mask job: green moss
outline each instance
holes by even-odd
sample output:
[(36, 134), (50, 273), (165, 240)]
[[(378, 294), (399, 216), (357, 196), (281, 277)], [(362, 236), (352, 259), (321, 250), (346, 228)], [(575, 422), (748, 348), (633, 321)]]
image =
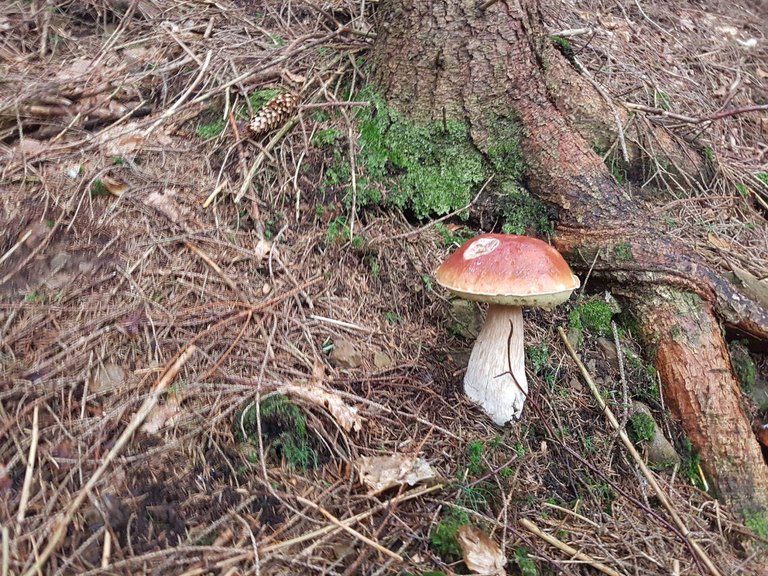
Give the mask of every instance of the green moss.
[(500, 198), (499, 203), (504, 221), (502, 228), (503, 233), (523, 235), (531, 229), (542, 235), (550, 234), (554, 231), (551, 222), (556, 218), (553, 209), (532, 196), (525, 190), (520, 188), (511, 180), (507, 180), (502, 183), (502, 190), (506, 193)]
[(469, 518), (467, 513), (456, 509), (451, 509), (442, 519), (430, 536), (430, 544), (434, 551), (445, 561), (451, 561), (461, 557), (461, 552), (456, 539), (456, 535), (460, 527), (469, 524)]
[(209, 140), (218, 137), (224, 130), (226, 124), (223, 119), (218, 119), (210, 122), (198, 125), (195, 131), (197, 137), (203, 140)]
[(443, 242), (443, 246), (447, 248), (454, 248), (460, 246), (470, 238), (474, 236), (474, 232), (468, 228), (460, 228), (454, 231), (450, 229), (441, 223), (436, 223), (433, 228), (441, 235)]
[(248, 97), (253, 112), (257, 112), (259, 110), (268, 102), (280, 94), (282, 92), (277, 89), (265, 89), (253, 92)]
[(768, 538), (768, 514), (764, 511), (748, 511), (744, 513), (745, 521), (745, 526), (751, 530), (757, 536), (764, 539)]
[(614, 177), (618, 184), (622, 185), (627, 183), (628, 179), (627, 170), (623, 167), (623, 163), (613, 157), (607, 161), (607, 165), (613, 177)]
[(655, 103), (657, 107), (667, 111), (671, 110), (671, 99), (669, 94), (663, 91), (655, 90), (654, 93), (654, 97)]
[(523, 132), (519, 122), (514, 115), (503, 117), (496, 117), (488, 119), (488, 124), (493, 126), (493, 142), (489, 142), (487, 149), (487, 156), (492, 168), (502, 181), (515, 182), (521, 179), (525, 166), (520, 148)]
[(569, 318), (569, 323), (571, 327), (579, 331), (585, 329), (599, 336), (607, 336), (612, 334), (611, 326), (611, 322), (614, 312), (610, 305), (600, 298), (592, 298), (575, 307), (570, 313)]
[(526, 547), (520, 546), (515, 549), (514, 556), (514, 561), (517, 565), (522, 576), (539, 576), (539, 572), (535, 563), (529, 556), (530, 554)]
[(454, 120), (421, 124), (409, 120), (397, 112), (386, 107), (382, 98), (367, 89), (358, 97), (372, 101), (372, 107), (358, 113), (360, 131), (361, 163), (369, 177), (384, 184), (391, 190), (388, 201), (392, 205), (410, 210), (419, 219), (442, 215), (468, 205), (476, 188), (487, 178), (488, 171), (481, 155), (474, 147), (465, 124)]
[(550, 351), (548, 346), (545, 342), (539, 345), (525, 347), (526, 355), (529, 361), (533, 366), (533, 372), (536, 374), (540, 374), (544, 368), (545, 368), (549, 365), (550, 355)]
[(635, 258), (632, 253), (630, 244), (625, 242), (614, 245), (614, 253), (617, 260), (621, 262), (626, 261), (631, 261)]
[(706, 487), (703, 481), (701, 469), (701, 463), (699, 455), (695, 452), (692, 443), (686, 438), (683, 442), (683, 447), (684, 451), (683, 458), (683, 463), (681, 466), (681, 471), (685, 478), (694, 486), (701, 490), (705, 490)]
[(483, 459), (485, 448), (485, 444), (481, 441), (473, 441), (468, 444), (466, 449), (468, 461), (467, 469), (469, 474), (473, 476), (477, 476), (483, 473), (486, 468)]
[(91, 185), (90, 192), (90, 196), (93, 198), (111, 195), (102, 180), (96, 178)]
[(333, 145), (338, 140), (342, 138), (342, 134), (335, 128), (331, 127), (320, 131), (319, 131), (314, 134), (311, 140), (312, 145), (319, 147)]
[(351, 232), (345, 216), (338, 216), (329, 223), (325, 238), (325, 244), (328, 246), (339, 243), (345, 242), (351, 239)]
[(628, 430), (630, 438), (634, 444), (638, 445), (650, 442), (655, 437), (656, 426), (652, 417), (645, 413), (639, 412), (633, 416), (629, 421), (629, 426)]
[(729, 349), (733, 366), (742, 388), (746, 392), (751, 391), (755, 386), (757, 382), (757, 368), (746, 346), (747, 342), (738, 340), (729, 343)]
[(760, 172), (753, 175), (760, 181), (762, 185), (768, 188), (768, 173), (766, 172)]
[(573, 65), (575, 65), (575, 54), (573, 48), (571, 44), (566, 38), (552, 34), (549, 38), (555, 48)]
[[(278, 459), (284, 460), (288, 467), (293, 470), (307, 470), (318, 466), (318, 456), (311, 444), (304, 414), (298, 406), (290, 402), (285, 395), (273, 395), (261, 402), (259, 411), (261, 415), (263, 439), (270, 453)], [(235, 436), (238, 441), (246, 441), (258, 446), (257, 410), (252, 405), (237, 414), (233, 427)]]

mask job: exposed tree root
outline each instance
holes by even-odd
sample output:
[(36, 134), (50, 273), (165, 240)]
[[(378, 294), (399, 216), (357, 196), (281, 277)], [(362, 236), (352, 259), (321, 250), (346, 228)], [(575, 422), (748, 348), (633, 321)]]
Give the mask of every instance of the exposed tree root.
[[(768, 508), (768, 472), (746, 417), (715, 312), (730, 323), (760, 338), (768, 335), (768, 313), (742, 295), (697, 256), (659, 231), (644, 211), (611, 175), (601, 159), (558, 109), (546, 83), (544, 71), (556, 55), (546, 51), (537, 2), (524, 3), (523, 8), (500, 2), (482, 14), (451, 3), (431, 3), (414, 0), (381, 4), (382, 24), (374, 53), (379, 66), (379, 79), (386, 90), (391, 104), (418, 118), (439, 120), (441, 113), (462, 117), (470, 123), (475, 144), (483, 152), (505, 135), (499, 132), (498, 120), (513, 111), (521, 129), (527, 187), (540, 199), (559, 208), (560, 225), (555, 242), (577, 267), (587, 269), (593, 260), (600, 279), (631, 300), (643, 332), (656, 347), (654, 362), (664, 381), (664, 392), (705, 464), (705, 468), (722, 496), (744, 513)], [(435, 39), (425, 43), (409, 41), (417, 37)]]

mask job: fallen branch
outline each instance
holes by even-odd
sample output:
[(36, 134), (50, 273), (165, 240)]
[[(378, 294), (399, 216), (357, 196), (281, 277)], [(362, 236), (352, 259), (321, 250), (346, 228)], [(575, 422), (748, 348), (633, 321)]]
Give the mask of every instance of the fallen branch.
[(532, 522), (524, 518), (519, 521), (525, 529), (562, 551), (568, 554), (573, 558), (577, 559), (591, 566), (597, 570), (609, 576), (622, 576), (620, 573), (605, 565), (595, 560), (585, 553), (581, 552), (566, 544), (555, 537), (542, 531)]
[(563, 328), (559, 326), (558, 330), (567, 350), (579, 369), (590, 390), (607, 419), (616, 432), (629, 453), (635, 461), (654, 492), (692, 549), (713, 576), (721, 576), (721, 572), (717, 569), (710, 558), (694, 539), (691, 532), (684, 523), (649, 469), (612, 412), (605, 402), (591, 376), (571, 345)]
[(142, 405), (106, 456), (99, 467), (93, 474), (66, 511), (57, 521), (49, 542), (32, 567), (23, 576), (35, 576), (44, 572), (43, 568), (51, 556), (58, 548), (67, 532), (68, 527), (80, 507), (111, 464), (126, 445), (159, 400), (184, 365), (198, 349), (193, 345), (189, 345), (163, 373)]
[(698, 117), (693, 117), (675, 113), (656, 107), (639, 104), (624, 102), (623, 105), (626, 109), (644, 112), (651, 114), (670, 118), (684, 122), (694, 124), (698, 124), (706, 122), (714, 121), (728, 117), (751, 112), (768, 110), (768, 104), (748, 106), (725, 110), (706, 116)]

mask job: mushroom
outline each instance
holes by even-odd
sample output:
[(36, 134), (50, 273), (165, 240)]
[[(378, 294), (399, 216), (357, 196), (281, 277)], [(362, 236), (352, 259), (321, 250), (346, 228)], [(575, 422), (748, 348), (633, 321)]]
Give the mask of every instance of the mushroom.
[(468, 241), (447, 259), (437, 270), (436, 279), (439, 284), (458, 296), (470, 300), (489, 303), (485, 321), (473, 347), (464, 380), (464, 389), (469, 398), (480, 405), (496, 424), (501, 426), (520, 417), (528, 389), (525, 371), (524, 340), (522, 306), (537, 306), (549, 309), (567, 300), (572, 292), (581, 285), (561, 255), (547, 243), (531, 237), (500, 234), (482, 234)]

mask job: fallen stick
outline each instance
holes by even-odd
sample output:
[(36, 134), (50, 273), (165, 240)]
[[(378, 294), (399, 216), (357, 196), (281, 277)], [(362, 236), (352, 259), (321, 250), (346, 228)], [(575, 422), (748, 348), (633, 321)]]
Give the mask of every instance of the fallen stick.
[(614, 415), (603, 399), (591, 376), (571, 345), (563, 328), (559, 326), (558, 331), (565, 345), (567, 350), (581, 372), (593, 395), (601, 409), (611, 425), (618, 434), (622, 442), (638, 466), (657, 496), (692, 549), (713, 576), (723, 576), (706, 553), (693, 538), (692, 534), (680, 517), (648, 468)]
[(519, 521), (525, 529), (562, 551), (568, 554), (573, 558), (578, 559), (609, 576), (622, 576), (622, 574), (603, 564), (595, 560), (587, 554), (580, 552), (574, 548), (566, 544), (555, 537), (542, 531), (532, 522), (524, 518)]
[(117, 456), (128, 443), (130, 439), (158, 402), (161, 396), (167, 389), (182, 367), (197, 350), (193, 344), (186, 348), (162, 375), (155, 385), (152, 390), (112, 448), (104, 458), (101, 464), (88, 481), (63, 515), (57, 521), (49, 542), (32, 567), (23, 576), (34, 576), (45, 573), (43, 568), (50, 557), (56, 551), (76, 513), (91, 491)]

